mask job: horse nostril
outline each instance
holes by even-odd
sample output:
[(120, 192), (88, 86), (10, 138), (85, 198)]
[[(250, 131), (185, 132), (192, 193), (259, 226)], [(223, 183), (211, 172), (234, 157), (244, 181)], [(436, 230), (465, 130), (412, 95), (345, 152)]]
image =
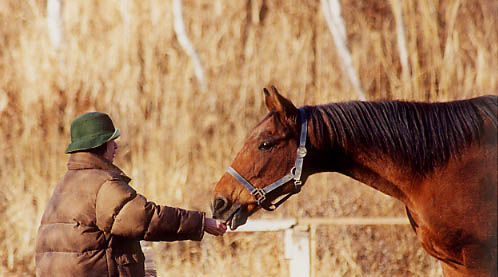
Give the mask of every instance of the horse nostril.
[(213, 207), (215, 212), (217, 211), (221, 211), (226, 208), (227, 204), (227, 199), (221, 196), (217, 196), (214, 201)]

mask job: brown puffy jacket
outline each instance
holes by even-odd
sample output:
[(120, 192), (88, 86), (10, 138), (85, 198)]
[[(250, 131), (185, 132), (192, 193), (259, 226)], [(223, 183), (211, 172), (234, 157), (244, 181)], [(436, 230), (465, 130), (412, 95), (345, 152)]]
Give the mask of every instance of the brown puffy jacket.
[(140, 240), (158, 241), (201, 240), (204, 233), (204, 213), (157, 205), (149, 201), (127, 184), (131, 180), (117, 167), (98, 156), (90, 153), (82, 152), (71, 154), (68, 164), (68, 171), (56, 187), (44, 213), (37, 235), (36, 250), (36, 276), (144, 276), (144, 256), (139, 244)]

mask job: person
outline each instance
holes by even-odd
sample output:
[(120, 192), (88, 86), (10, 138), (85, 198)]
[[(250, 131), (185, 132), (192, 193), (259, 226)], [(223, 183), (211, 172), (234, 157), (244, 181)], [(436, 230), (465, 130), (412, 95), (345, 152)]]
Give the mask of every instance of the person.
[(113, 163), (118, 146), (115, 140), (120, 136), (119, 130), (115, 128), (111, 119), (106, 113), (91, 112), (81, 115), (72, 121), (70, 129), (71, 141), (65, 152), (70, 155), (67, 165), (68, 170), (55, 188), (42, 217), (36, 240), (36, 276), (144, 276), (144, 255), (140, 246), (140, 240), (157, 241), (202, 240), (204, 232), (217, 236), (224, 234), (227, 228), (221, 221), (206, 217), (205, 212), (184, 210), (179, 208), (157, 205), (135, 191), (129, 184), (131, 180)]

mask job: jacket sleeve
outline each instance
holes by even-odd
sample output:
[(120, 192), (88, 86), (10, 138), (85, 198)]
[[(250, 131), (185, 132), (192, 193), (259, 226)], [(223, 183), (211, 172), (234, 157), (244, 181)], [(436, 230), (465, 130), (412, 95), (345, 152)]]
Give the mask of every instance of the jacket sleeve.
[(142, 239), (152, 241), (201, 240), (204, 233), (204, 223), (205, 213), (197, 211), (188, 211), (183, 209), (165, 206), (161, 206), (149, 201), (124, 182), (118, 179), (111, 179), (103, 184), (97, 195), (96, 202), (96, 224), (100, 229), (113, 235), (121, 236), (136, 239)]

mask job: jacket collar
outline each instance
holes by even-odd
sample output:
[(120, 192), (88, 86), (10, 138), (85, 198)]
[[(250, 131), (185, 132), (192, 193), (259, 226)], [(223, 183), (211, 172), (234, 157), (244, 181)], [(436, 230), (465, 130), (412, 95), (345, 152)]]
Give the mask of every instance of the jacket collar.
[(123, 180), (127, 182), (132, 181), (123, 171), (113, 164), (101, 157), (95, 154), (88, 152), (77, 152), (71, 154), (68, 161), (67, 165), (69, 170), (97, 169), (100, 169), (114, 172), (119, 175), (120, 175)]

